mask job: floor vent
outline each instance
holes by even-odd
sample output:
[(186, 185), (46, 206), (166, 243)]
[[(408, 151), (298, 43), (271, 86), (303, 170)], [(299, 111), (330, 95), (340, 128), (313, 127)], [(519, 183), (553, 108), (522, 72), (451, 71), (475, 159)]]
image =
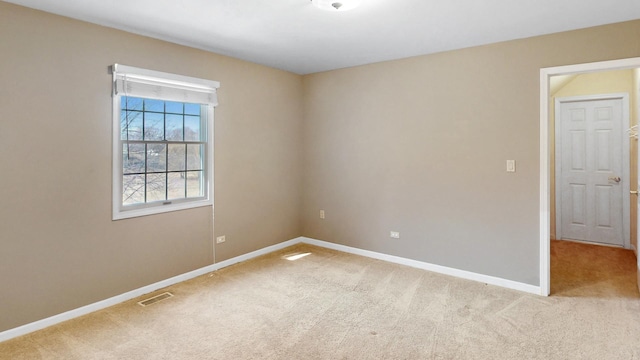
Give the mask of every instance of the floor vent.
[(160, 294), (144, 300), (137, 303), (142, 306), (148, 306), (157, 302), (164, 300), (173, 296), (174, 295), (168, 292), (164, 293)]

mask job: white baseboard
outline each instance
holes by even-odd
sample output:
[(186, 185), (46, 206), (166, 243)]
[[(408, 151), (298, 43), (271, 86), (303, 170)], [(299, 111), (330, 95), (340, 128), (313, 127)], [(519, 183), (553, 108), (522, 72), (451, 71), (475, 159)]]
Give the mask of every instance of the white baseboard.
[(252, 259), (256, 257), (270, 253), (296, 244), (301, 243), (304, 238), (300, 237), (286, 241), (270, 246), (245, 254), (223, 261), (217, 263), (206, 267), (209, 270), (204, 273), (209, 272), (217, 270), (241, 262)]
[(301, 242), (303, 238), (298, 238), (287, 241), (220, 262), (183, 274), (164, 280), (97, 302), (37, 321), (15, 328), (0, 332), (0, 342), (4, 341), (36, 331), (75, 318), (121, 303), (152, 292), (220, 269), (247, 260), (282, 249)]
[(302, 238), (302, 242), (309, 244), (344, 252), (408, 266), (464, 279), (476, 281), (511, 289), (539, 295), (541, 293), (539, 286), (532, 285), (505, 279), (452, 268), (385, 254), (351, 247), (328, 242), (309, 238)]
[(112, 306), (181, 282), (263, 255), (300, 243), (305, 243), (344, 252), (399, 264), (456, 277), (485, 283), (502, 287), (540, 295), (540, 287), (495, 277), (404, 258), (351, 247), (305, 237), (299, 237), (201, 268), (164, 280), (91, 304), (5, 331), (0, 332), (0, 342), (20, 336), (69, 320)]

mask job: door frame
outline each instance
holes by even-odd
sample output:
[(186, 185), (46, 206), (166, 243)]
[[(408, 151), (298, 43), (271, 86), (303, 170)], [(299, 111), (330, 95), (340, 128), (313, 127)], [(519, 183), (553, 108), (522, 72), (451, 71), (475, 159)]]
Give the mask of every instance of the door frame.
[(562, 120), (560, 110), (561, 103), (587, 101), (622, 99), (622, 120), (621, 124), (622, 148), (622, 202), (622, 226), (623, 248), (630, 249), (630, 194), (628, 190), (630, 187), (630, 169), (629, 137), (627, 131), (629, 128), (629, 118), (630, 114), (628, 93), (612, 93), (610, 94), (602, 94), (562, 97), (556, 98), (554, 106), (555, 114), (555, 196), (556, 233), (554, 238), (562, 240), (562, 225), (561, 196), (562, 192), (561, 175), (561, 160), (562, 149), (559, 145), (559, 137), (558, 135), (561, 131)]
[(549, 140), (550, 136), (549, 129), (549, 82), (551, 76), (579, 74), (594, 72), (640, 68), (640, 57), (632, 58), (561, 66), (544, 68), (540, 69), (540, 153), (539, 212), (539, 258), (540, 262), (539, 271), (540, 294), (547, 297), (550, 293), (550, 157)]

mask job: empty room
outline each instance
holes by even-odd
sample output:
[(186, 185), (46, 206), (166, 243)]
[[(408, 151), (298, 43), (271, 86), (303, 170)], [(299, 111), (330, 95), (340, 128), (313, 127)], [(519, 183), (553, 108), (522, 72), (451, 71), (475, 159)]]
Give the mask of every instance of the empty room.
[(440, 1), (390, 0), (153, 1), (149, 0), (0, 0), (0, 353), (3, 359), (640, 359), (640, 299), (638, 273), (638, 119), (640, 115), (640, 2), (633, 0)]

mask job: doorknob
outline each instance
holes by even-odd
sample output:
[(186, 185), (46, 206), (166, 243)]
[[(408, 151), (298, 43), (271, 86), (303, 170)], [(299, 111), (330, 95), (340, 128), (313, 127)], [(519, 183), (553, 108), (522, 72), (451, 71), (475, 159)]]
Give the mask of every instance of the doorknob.
[(608, 180), (615, 181), (617, 183), (618, 183), (622, 180), (621, 179), (620, 177), (608, 177)]
[(630, 190), (630, 194), (634, 195), (638, 195), (640, 193), (638, 191)]

